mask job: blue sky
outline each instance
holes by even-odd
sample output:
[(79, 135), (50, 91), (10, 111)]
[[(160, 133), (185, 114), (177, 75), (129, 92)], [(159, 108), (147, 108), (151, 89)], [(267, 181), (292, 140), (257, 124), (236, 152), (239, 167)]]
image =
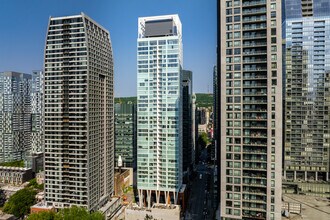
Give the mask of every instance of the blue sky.
[(115, 97), (136, 96), (136, 57), (137, 23), (138, 17), (171, 14), (179, 14), (182, 24), (183, 31), (184, 69), (193, 70), (194, 92), (212, 92), (212, 76), (213, 66), (216, 62), (216, 0), (93, 0), (0, 0), (0, 72), (10, 70), (29, 73), (33, 70), (42, 69), (46, 31), (49, 17), (54, 17), (79, 14), (83, 12), (110, 31), (113, 48), (115, 71)]

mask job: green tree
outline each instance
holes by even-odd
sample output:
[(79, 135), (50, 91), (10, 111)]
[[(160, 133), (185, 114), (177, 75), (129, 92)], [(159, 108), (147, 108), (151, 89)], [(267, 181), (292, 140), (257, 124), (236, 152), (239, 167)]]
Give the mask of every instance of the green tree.
[(5, 205), (3, 209), (3, 211), (7, 213), (12, 214), (19, 218), (23, 217), (25, 215), (29, 214), (30, 210), (30, 206), (34, 205), (36, 202), (35, 197), (37, 193), (36, 191), (30, 188), (25, 188), (18, 191), (10, 197), (8, 201)]
[(38, 184), (36, 180), (36, 178), (30, 180), (28, 185), (26, 186), (33, 188), (37, 190), (43, 190), (44, 188), (44, 184)]
[(204, 131), (203, 133), (199, 135), (198, 140), (198, 144), (202, 147), (200, 148), (205, 148), (209, 143), (208, 137), (206, 133)]
[(15, 167), (24, 167), (24, 161), (22, 160), (18, 160), (20, 161), (16, 161), (6, 162), (0, 163), (0, 166)]
[(104, 220), (104, 215), (103, 217), (102, 213), (98, 212), (89, 213), (86, 209), (82, 207), (73, 206), (70, 208), (61, 209), (58, 213), (55, 214), (55, 220)]
[(49, 211), (41, 211), (43, 212), (34, 213), (28, 216), (27, 220), (54, 220), (55, 216), (55, 212)]

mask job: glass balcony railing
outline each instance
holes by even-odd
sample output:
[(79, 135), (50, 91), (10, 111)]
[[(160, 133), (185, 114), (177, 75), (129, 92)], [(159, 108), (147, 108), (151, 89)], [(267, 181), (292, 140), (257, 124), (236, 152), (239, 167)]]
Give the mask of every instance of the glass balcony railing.
[(243, 55), (263, 55), (267, 54), (267, 51), (265, 50), (245, 50), (244, 52), (243, 50)]
[(243, 39), (252, 39), (261, 38), (265, 38), (268, 36), (265, 34), (244, 34), (243, 37)]
[(257, 25), (253, 24), (254, 25), (245, 25), (243, 26), (243, 30), (253, 30), (260, 29), (264, 29), (268, 26), (265, 24), (261, 24)]
[(242, 6), (245, 7), (250, 6), (254, 6), (259, 5), (266, 4), (266, 0), (262, 0), (258, 1), (247, 1), (243, 2)]
[(246, 9), (245, 8), (242, 12), (243, 15), (253, 14), (266, 13), (267, 9), (266, 11), (266, 7), (264, 7), (260, 8)]

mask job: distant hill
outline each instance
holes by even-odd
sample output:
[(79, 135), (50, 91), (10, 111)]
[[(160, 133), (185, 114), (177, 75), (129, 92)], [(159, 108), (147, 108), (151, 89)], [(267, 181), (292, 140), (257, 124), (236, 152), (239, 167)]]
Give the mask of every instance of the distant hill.
[(137, 102), (137, 97), (116, 97), (114, 101), (116, 103), (123, 103), (132, 102), (134, 104), (138, 103)]
[[(212, 107), (213, 105), (213, 94), (211, 93), (196, 93), (196, 105), (199, 107)], [(116, 97), (115, 99), (115, 103), (126, 103), (128, 102), (137, 103), (137, 97), (133, 96), (135, 97)]]
[(213, 105), (213, 94), (211, 93), (196, 93), (196, 106), (199, 107), (212, 107)]

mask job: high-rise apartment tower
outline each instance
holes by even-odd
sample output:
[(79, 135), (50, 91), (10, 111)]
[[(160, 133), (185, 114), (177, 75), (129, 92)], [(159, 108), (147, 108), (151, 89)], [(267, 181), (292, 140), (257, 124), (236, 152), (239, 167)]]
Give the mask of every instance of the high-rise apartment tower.
[(330, 94), (330, 59), (329, 55), (330, 47), (330, 1), (317, 0), (309, 1), (310, 9), (311, 13), (306, 14), (304, 8), (307, 5), (302, 1), (291, 1), (286, 2), (285, 33), (285, 71), (286, 75), (285, 82), (285, 137), (284, 160), (284, 178), (286, 182), (286, 188), (301, 189), (304, 193), (315, 194), (323, 196), (330, 196), (330, 186), (329, 182), (330, 174), (330, 120), (329, 116), (330, 104), (329, 100)]
[(44, 151), (44, 76), (43, 71), (33, 71), (32, 74), (31, 97), (31, 153), (43, 153)]
[[(181, 82), (182, 60), (182, 47), (181, 24), (178, 15), (165, 15), (167, 16), (142, 17), (138, 19), (137, 60), (138, 64), (137, 71), (137, 91), (138, 99), (137, 108), (137, 173), (137, 185), (141, 207), (144, 200), (150, 208), (153, 202), (167, 204), (171, 202), (176, 204), (178, 199), (178, 193), (182, 184), (182, 93)], [(151, 201), (153, 197), (157, 201)]]
[(273, 220), (281, 218), (282, 151), (282, 77), (281, 0), (219, 0), (218, 17), (219, 26), (218, 37), (218, 82), (220, 97), (218, 116), (219, 133), (217, 143), (220, 150), (220, 205), (220, 214), (222, 219), (262, 219)]
[(31, 102), (30, 98), (31, 84), (31, 75), (17, 72), (1, 72), (0, 75), (0, 162), (7, 162), (25, 159), (31, 148)]
[(46, 205), (60, 208), (75, 205), (85, 207), (89, 210), (96, 210), (105, 204), (113, 192), (114, 170), (114, 144), (113, 67), (113, 59), (109, 32), (83, 13), (79, 15), (62, 17), (51, 17), (48, 26), (45, 53), (45, 164), (45, 197)]

